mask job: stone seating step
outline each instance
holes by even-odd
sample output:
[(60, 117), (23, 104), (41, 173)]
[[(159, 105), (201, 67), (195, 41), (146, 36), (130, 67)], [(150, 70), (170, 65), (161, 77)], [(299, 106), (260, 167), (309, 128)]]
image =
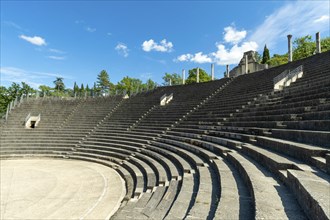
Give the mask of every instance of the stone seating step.
[(142, 158), (135, 157), (135, 154), (134, 154), (130, 156), (126, 159), (126, 160), (136, 165), (141, 171), (144, 175), (145, 179), (144, 180), (145, 183), (143, 191), (146, 192), (152, 192), (157, 185), (157, 178), (158, 176), (150, 166), (150, 165), (141, 159)]
[(120, 220), (125, 219), (147, 219), (149, 218), (141, 213), (143, 208), (147, 203), (149, 201), (152, 194), (150, 193), (145, 193), (141, 195), (140, 199), (132, 199), (128, 201), (126, 202), (128, 203), (122, 203), (122, 205), (118, 211), (110, 218), (112, 219), (116, 219)]
[(4, 158), (19, 157), (29, 158), (32, 157), (51, 157), (62, 158), (67, 155), (62, 153), (64, 152), (59, 152), (52, 150), (46, 150), (42, 149), (44, 150), (28, 150), (20, 151), (6, 150), (2, 150), (0, 151), (0, 155), (4, 157)]
[(296, 97), (290, 97), (292, 98), (286, 97), (287, 98), (282, 101), (282, 103), (291, 103), (303, 101), (308, 100), (310, 100), (324, 98), (330, 98), (330, 95), (328, 91), (323, 91), (325, 92), (321, 92), (314, 94), (306, 96)]
[(139, 128), (141, 127), (135, 127), (137, 128), (132, 128), (131, 131), (138, 132), (142, 132), (151, 133), (155, 135), (155, 134), (159, 134), (163, 132), (162, 131), (165, 129), (156, 130), (154, 129), (150, 129), (147, 127), (143, 128), (145, 127)]
[(261, 146), (266, 149), (270, 149), (271, 150), (297, 159), (322, 169), (322, 165), (321, 168), (318, 163), (314, 163), (316, 162), (311, 158), (314, 157), (320, 157), (325, 158), (326, 154), (330, 152), (330, 150), (326, 148), (305, 144), (300, 143), (291, 141), (284, 140), (270, 137), (268, 137), (256, 136), (257, 144)]
[(23, 149), (34, 148), (43, 149), (41, 148), (47, 149), (52, 148), (56, 148), (60, 149), (61, 148), (65, 148), (69, 149), (75, 146), (75, 144), (70, 144), (63, 142), (65, 143), (55, 143), (57, 142), (51, 143), (26, 143), (22, 142), (12, 143), (8, 142), (7, 144), (6, 142), (6, 147), (9, 147), (13, 149)]
[(220, 145), (228, 147), (228, 148), (236, 150), (241, 148), (241, 147), (243, 143), (239, 141), (234, 140), (226, 138), (212, 136), (206, 135), (202, 135), (202, 140), (208, 141), (214, 143), (216, 143)]
[(50, 139), (45, 137), (41, 138), (36, 137), (33, 139), (27, 139), (29, 140), (23, 139), (18, 139), (14, 136), (12, 137), (7, 137), (6, 139), (2, 139), (0, 142), (1, 144), (5, 145), (9, 145), (16, 144), (16, 143), (20, 144), (20, 143), (29, 145), (34, 143), (40, 145), (45, 144), (43, 143), (49, 144), (49, 142), (56, 142), (56, 144), (73, 144), (77, 143), (80, 139), (75, 138), (67, 139), (50, 138)]
[(153, 142), (149, 145), (147, 145), (147, 149), (149, 149), (163, 155), (165, 157), (169, 159), (174, 161), (175, 165), (177, 168), (181, 176), (185, 175), (183, 174), (186, 173), (193, 173), (194, 171), (194, 167), (190, 164), (188, 160), (175, 153), (177, 151), (175, 148), (175, 150), (169, 146), (166, 146), (166, 144), (158, 142)]
[(141, 124), (137, 124), (137, 126), (131, 129), (136, 130), (136, 129), (143, 130), (148, 130), (159, 131), (157, 132), (161, 131), (166, 130), (167, 126), (168, 127), (167, 125), (163, 125), (161, 124), (152, 126)]
[(324, 111), (320, 111), (307, 113), (300, 115), (302, 116), (302, 120), (329, 120), (330, 118), (330, 110), (326, 110)]
[(156, 208), (157, 206), (161, 201), (163, 197), (167, 190), (167, 186), (161, 186), (157, 187), (157, 190), (152, 193), (151, 197), (146, 205), (142, 211), (143, 214), (149, 217), (153, 212)]
[(161, 138), (161, 139), (156, 140), (163, 143), (166, 143), (165, 147), (174, 148), (178, 149), (177, 150), (177, 153), (181, 155), (182, 157), (186, 157), (195, 167), (200, 166), (205, 166), (206, 164), (206, 163), (202, 158), (202, 156), (196, 155), (200, 152), (198, 149), (191, 145), (187, 145), (179, 141), (171, 140), (165, 138)]
[(298, 130), (312, 130), (329, 131), (330, 129), (330, 120), (309, 120), (307, 121), (289, 121), (283, 122), (287, 129)]
[(211, 152), (202, 148), (196, 147), (196, 144), (194, 140), (190, 138), (186, 138), (181, 136), (166, 135), (162, 135), (162, 138), (166, 138), (168, 140), (164, 142), (166, 143), (170, 143), (177, 146), (187, 150), (191, 151), (196, 154), (200, 155), (202, 157), (207, 161), (211, 161), (218, 158), (219, 157), (212, 152)]
[[(143, 189), (145, 191), (150, 190), (148, 191), (152, 191), (159, 181), (159, 173), (155, 166), (149, 161), (150, 159), (140, 154), (130, 150), (120, 149), (116, 148), (116, 150), (110, 147), (106, 148), (101, 148), (95, 149), (95, 147), (92, 148), (88, 149), (79, 149), (78, 151), (98, 153), (99, 154), (108, 155), (114, 157), (119, 156), (122, 160), (125, 159), (127, 160), (125, 161), (129, 161), (137, 167), (139, 167), (139, 168), (144, 175), (144, 181), (146, 184)], [(166, 173), (165, 175), (163, 171), (161, 174), (161, 184), (165, 184), (167, 181)], [(132, 149), (136, 150), (136, 147)], [(91, 146), (89, 145), (89, 147), (93, 147)]]
[(277, 99), (284, 100), (282, 99), (287, 99), (293, 97), (306, 97), (310, 95), (312, 95), (316, 93), (322, 93), (328, 91), (328, 89), (330, 86), (330, 81), (328, 81), (321, 87), (320, 88), (320, 84), (317, 83), (313, 85), (308, 87), (309, 88), (304, 90), (304, 89), (296, 87), (288, 87), (281, 92), (274, 95), (269, 96), (269, 100)]
[(317, 131), (299, 130), (279, 129), (272, 129), (272, 137), (277, 138), (299, 142), (323, 147), (330, 148), (330, 142), (327, 140), (330, 140), (330, 131)]
[(246, 184), (248, 186), (254, 202), (255, 208), (254, 214), (256, 219), (286, 219), (290, 218), (299, 219), (306, 219), (300, 208), (293, 197), (284, 186), (280, 184), (274, 179), (272, 175), (261, 167), (251, 162), (250, 160), (235, 152), (229, 152), (227, 158), (238, 170)]
[(175, 200), (176, 196), (178, 193), (179, 188), (178, 187), (178, 181), (172, 180), (170, 182), (166, 192), (160, 202), (157, 206), (149, 216), (152, 219), (164, 219), (165, 215), (166, 216)]
[(135, 147), (140, 147), (144, 145), (145, 144), (135, 142), (133, 141), (129, 141), (117, 139), (93, 139), (88, 138), (87, 140), (82, 143), (85, 145), (90, 144), (104, 146), (110, 146), (118, 144), (134, 146)]
[(168, 158), (163, 156), (163, 155), (149, 149), (147, 144), (146, 148), (141, 149), (137, 155), (142, 154), (147, 157), (148, 157), (149, 161), (151, 158), (154, 162), (153, 163), (157, 168), (159, 175), (159, 183), (165, 183), (170, 180), (173, 179), (179, 180), (181, 178), (180, 169), (176, 167), (174, 163)]
[(72, 155), (71, 154), (70, 159), (81, 160), (97, 163), (107, 166), (108, 166), (116, 170), (125, 181), (126, 190), (126, 194), (123, 200), (123, 201), (127, 201), (131, 199), (133, 197), (134, 183), (133, 178), (129, 172), (124, 168), (113, 162), (107, 160), (96, 158), (90, 157), (87, 155)]
[(183, 127), (184, 128), (179, 127), (175, 127), (171, 129), (171, 131), (182, 132), (197, 134), (205, 134), (206, 132), (205, 130), (190, 128), (192, 129), (188, 129)]
[[(190, 143), (199, 147), (201, 148), (199, 149), (204, 149), (211, 152), (212, 153), (205, 153), (205, 155), (210, 155), (205, 158), (207, 158), (211, 160), (219, 159), (219, 156), (217, 155), (224, 156), (225, 156), (228, 151), (230, 151), (227, 147), (223, 147), (226, 145), (220, 145), (203, 139), (203, 135), (197, 135), (193, 136), (188, 133), (183, 133), (185, 132), (178, 133), (177, 131), (176, 135), (179, 136), (184, 137), (180, 139), (185, 142)], [(226, 142), (223, 142), (223, 144), (226, 144)]]
[(130, 138), (134, 140), (138, 140), (142, 141), (147, 142), (150, 140), (153, 140), (154, 137), (149, 135), (150, 136), (144, 135), (135, 134), (133, 133), (128, 131), (124, 132), (106, 131), (100, 131), (98, 130), (94, 132), (95, 133), (91, 135), (91, 137), (95, 137), (101, 135), (107, 136), (110, 137), (115, 137), (119, 139), (119, 138), (128, 139)]
[(198, 167), (198, 170), (200, 182), (198, 190), (196, 194), (195, 202), (192, 207), (189, 211), (187, 215), (186, 219), (207, 219), (210, 213), (210, 212), (215, 210), (215, 204), (212, 203), (212, 181), (210, 172), (208, 167)]
[(316, 167), (326, 172), (327, 172), (327, 162), (325, 157), (312, 156), (311, 159), (312, 162), (310, 163), (315, 164)]
[(168, 214), (168, 215), (164, 218), (169, 220), (176, 219), (184, 219), (186, 216), (189, 209), (192, 205), (191, 202), (193, 194), (194, 196), (193, 190), (194, 192), (194, 179), (192, 174), (185, 173), (183, 178), (182, 181), (181, 188), (176, 199), (173, 204)]
[(111, 129), (105, 130), (100, 131), (98, 128), (97, 132), (108, 133), (122, 135), (128, 134), (133, 135), (141, 136), (142, 138), (146, 137), (150, 137), (152, 138), (156, 136), (158, 134), (142, 131), (135, 131), (126, 129), (124, 130)]
[(221, 195), (219, 203), (215, 214), (214, 219), (253, 219), (254, 208), (253, 204), (252, 199), (238, 172), (227, 162), (223, 159), (214, 161), (217, 167), (219, 174), (220, 178), (221, 190)]
[[(320, 105), (325, 105), (327, 101), (322, 101), (322, 99), (318, 99), (303, 100), (298, 102), (278, 103), (277, 105), (269, 106), (265, 106), (252, 107), (244, 109), (243, 111), (259, 111), (257, 112), (273, 110), (275, 108), (281, 109), (283, 110), (288, 109), (292, 109), (304, 107), (309, 106), (313, 107), (316, 109), (318, 109)], [(321, 101), (323, 102), (325, 103), (321, 103)]]
[[(155, 174), (157, 179), (157, 183), (154, 185), (166, 185), (171, 178), (172, 174), (171, 172), (169, 176), (166, 173), (171, 171), (168, 169), (168, 166), (164, 167), (164, 161), (160, 162), (160, 157), (157, 157), (157, 160), (154, 159), (154, 155), (152, 154), (144, 154), (142, 154), (147, 152), (144, 148), (143, 150), (145, 151), (139, 151), (134, 153), (135, 157), (140, 159), (142, 160), (150, 166)], [(142, 152), (144, 153), (139, 153)]]
[(147, 126), (151, 126), (149, 127), (158, 126), (167, 127), (171, 125), (176, 120), (170, 120), (158, 121), (157, 119), (155, 120), (150, 120), (149, 122), (149, 118), (148, 120), (143, 120), (138, 123), (137, 126), (142, 126), (140, 125)]
[(125, 141), (132, 142), (132, 141), (143, 144), (147, 144), (149, 141), (150, 140), (146, 140), (139, 138), (132, 137), (120, 136), (109, 134), (106, 135), (104, 134), (93, 133), (88, 139), (89, 141), (96, 140), (94, 141), (101, 140), (108, 140), (110, 142), (111, 140), (111, 142), (116, 140), (117, 141)]
[(86, 148), (84, 152), (80, 151), (73, 152), (70, 156), (71, 157), (78, 156), (82, 156), (94, 158), (98, 158), (96, 159), (102, 158), (105, 160), (116, 162), (119, 166), (121, 166), (127, 170), (129, 171), (133, 178), (134, 184), (134, 192), (133, 196), (138, 199), (144, 191), (145, 187), (145, 182), (146, 176), (145, 178), (142, 171), (134, 164), (129, 161), (124, 160), (126, 155), (122, 154), (116, 153), (111, 152), (111, 156), (109, 156), (110, 152), (101, 151), (93, 150), (86, 150)]
[(330, 174), (330, 153), (326, 155), (326, 171), (329, 175)]
[(310, 172), (294, 170), (288, 170), (287, 174), (288, 176), (288, 184), (290, 188), (294, 193), (300, 205), (307, 214), (309, 218), (314, 219), (330, 219), (330, 208), (329, 195), (330, 183), (329, 185), (330, 180), (321, 178)]
[(243, 154), (246, 155), (251, 158), (258, 162), (261, 165), (266, 168), (282, 181), (285, 182), (286, 180), (286, 176), (283, 176), (281, 171), (290, 169), (297, 170), (305, 170), (311, 172), (317, 172), (317, 169), (316, 169), (305, 164), (299, 161), (289, 157), (284, 156), (266, 149), (249, 144), (243, 144), (242, 149), (239, 151)]

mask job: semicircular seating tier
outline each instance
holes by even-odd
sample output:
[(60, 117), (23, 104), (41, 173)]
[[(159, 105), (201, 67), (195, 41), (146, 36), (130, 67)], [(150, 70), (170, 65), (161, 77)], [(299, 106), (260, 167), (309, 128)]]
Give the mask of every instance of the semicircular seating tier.
[[(28, 157), (47, 157), (71, 160), (84, 160), (102, 164), (113, 168), (121, 175), (125, 182), (127, 192), (118, 210), (111, 219), (273, 219), (330, 219), (330, 52), (325, 52), (314, 56), (269, 69), (232, 78), (226, 78), (205, 83), (160, 87), (153, 90), (136, 94), (127, 99), (119, 96), (64, 100), (47, 98), (29, 99), (13, 109), (6, 120), (1, 126), (1, 159)], [(303, 76), (280, 90), (274, 90), (274, 78), (287, 70), (292, 70), (303, 65)], [(42, 116), (37, 128), (27, 130), (24, 125), (25, 119), (29, 113)], [(173, 99), (165, 105), (160, 106), (160, 98), (165, 94), (173, 94)]]

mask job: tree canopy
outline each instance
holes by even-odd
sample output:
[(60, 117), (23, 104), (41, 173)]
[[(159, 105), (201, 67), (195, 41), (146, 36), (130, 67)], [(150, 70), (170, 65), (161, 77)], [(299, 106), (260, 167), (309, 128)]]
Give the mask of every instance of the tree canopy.
[(4, 114), (6, 111), (8, 104), (12, 101), (16, 99), (16, 97), (21, 97), (22, 95), (27, 96), (31, 94), (37, 92), (25, 82), (21, 82), (21, 85), (17, 83), (14, 82), (7, 88), (3, 86), (0, 86), (0, 116)]
[[(309, 35), (304, 36), (299, 38), (296, 38), (293, 42), (293, 61), (305, 58), (311, 56), (316, 53), (316, 45), (311, 36)], [(275, 66), (284, 64), (288, 62), (288, 55), (287, 53), (282, 55), (276, 54), (274, 54), (266, 63), (272, 66)], [(330, 37), (325, 38), (321, 39), (321, 52), (324, 52), (330, 50)]]
[(53, 82), (55, 85), (55, 90), (60, 91), (64, 91), (65, 87), (65, 85), (63, 81), (63, 78), (61, 77), (57, 77), (55, 81)]
[(97, 79), (97, 87), (102, 94), (109, 93), (110, 87), (110, 82), (109, 75), (106, 70), (103, 70), (98, 74)]
[[(187, 79), (186, 82), (187, 84), (196, 83), (197, 81), (197, 68), (195, 68), (190, 70), (189, 69), (189, 74)], [(204, 82), (211, 81), (211, 76), (206, 73), (206, 71), (200, 68), (199, 71), (199, 82)]]
[(270, 59), (269, 49), (268, 49), (266, 45), (265, 44), (264, 49), (261, 63), (264, 64), (266, 64)]
[(182, 78), (179, 74), (175, 73), (165, 73), (165, 74), (162, 78), (164, 82), (163, 83), (164, 86), (175, 85), (183, 84), (182, 83)]

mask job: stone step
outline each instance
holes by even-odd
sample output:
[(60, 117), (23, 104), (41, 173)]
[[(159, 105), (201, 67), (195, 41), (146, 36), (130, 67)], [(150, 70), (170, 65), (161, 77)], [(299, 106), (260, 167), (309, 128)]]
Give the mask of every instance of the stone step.
[(286, 219), (290, 218), (301, 219), (305, 219), (304, 215), (293, 197), (287, 190), (284, 186), (278, 183), (269, 172), (266, 171), (259, 166), (254, 164), (249, 160), (244, 157), (238, 153), (228, 153), (228, 159), (238, 170), (242, 176), (244, 180), (246, 185), (249, 187), (250, 193), (254, 200), (255, 208), (255, 219)]
[(330, 188), (329, 179), (323, 179), (309, 172), (304, 171), (292, 170), (288, 170), (288, 184), (291, 189), (294, 193), (300, 205), (303, 209), (310, 219), (330, 219), (330, 205), (329, 196)]

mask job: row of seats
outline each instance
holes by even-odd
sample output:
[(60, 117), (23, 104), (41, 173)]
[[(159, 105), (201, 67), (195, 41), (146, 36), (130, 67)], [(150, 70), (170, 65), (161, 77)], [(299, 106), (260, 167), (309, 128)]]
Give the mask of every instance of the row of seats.
[[(128, 99), (117, 97), (97, 99), (77, 100), (71, 109), (66, 107), (67, 103), (58, 103), (64, 107), (55, 110), (50, 106), (44, 107), (52, 111), (55, 118), (66, 115), (65, 119), (53, 129), (48, 125), (42, 124), (35, 129), (23, 129), (17, 124), (32, 107), (42, 105), (30, 99), (29, 105), (22, 105), (13, 111), (1, 134), (1, 158), (30, 157), (58, 157), (68, 159), (84, 160), (99, 163), (115, 169), (125, 181), (127, 193), (113, 219), (288, 219), (330, 219), (329, 183), (330, 179), (329, 112), (330, 100), (329, 93), (330, 67), (327, 61), (330, 57), (330, 51), (267, 70), (240, 76), (236, 78), (185, 86), (161, 87), (149, 92), (140, 93)], [(281, 91), (273, 91), (273, 78), (280, 74), (285, 70), (291, 70), (303, 64), (304, 76)], [(173, 93), (174, 98), (170, 103), (164, 106), (159, 106), (159, 98), (163, 95)], [(29, 141), (34, 137), (39, 141)]]

